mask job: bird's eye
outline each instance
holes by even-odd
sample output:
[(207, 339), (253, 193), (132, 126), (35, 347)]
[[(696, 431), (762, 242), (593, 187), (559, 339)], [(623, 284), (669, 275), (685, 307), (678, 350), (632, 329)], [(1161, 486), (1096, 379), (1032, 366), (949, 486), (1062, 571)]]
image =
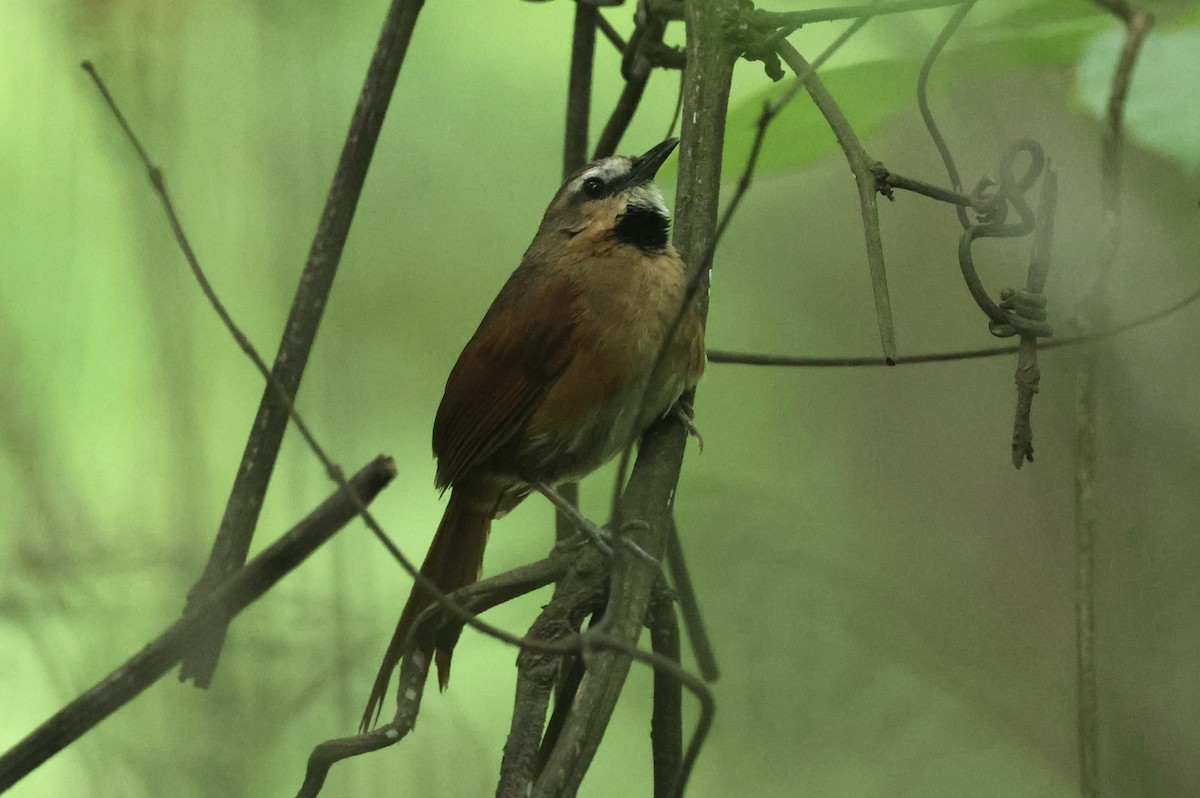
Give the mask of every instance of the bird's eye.
[(605, 186), (603, 180), (597, 177), (590, 177), (585, 180), (582, 185), (582, 190), (585, 195), (591, 198), (598, 198), (603, 194)]

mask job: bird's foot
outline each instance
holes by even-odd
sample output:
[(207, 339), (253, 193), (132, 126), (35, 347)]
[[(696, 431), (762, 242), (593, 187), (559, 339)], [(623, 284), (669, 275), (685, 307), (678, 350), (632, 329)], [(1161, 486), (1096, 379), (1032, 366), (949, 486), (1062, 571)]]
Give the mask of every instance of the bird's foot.
[(697, 440), (700, 452), (703, 453), (704, 443), (704, 439), (698, 428), (694, 422), (694, 410), (690, 403), (681, 400), (676, 402), (671, 411), (672, 415), (683, 424), (689, 435), (693, 437)]

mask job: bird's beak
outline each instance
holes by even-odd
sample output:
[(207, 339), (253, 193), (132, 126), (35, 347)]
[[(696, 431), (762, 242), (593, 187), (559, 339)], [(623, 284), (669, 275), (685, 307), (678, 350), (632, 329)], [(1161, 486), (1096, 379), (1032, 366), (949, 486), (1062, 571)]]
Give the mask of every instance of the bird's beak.
[(619, 190), (623, 190), (650, 180), (654, 177), (658, 170), (679, 143), (679, 139), (672, 137), (657, 145), (643, 155), (634, 159), (631, 168)]

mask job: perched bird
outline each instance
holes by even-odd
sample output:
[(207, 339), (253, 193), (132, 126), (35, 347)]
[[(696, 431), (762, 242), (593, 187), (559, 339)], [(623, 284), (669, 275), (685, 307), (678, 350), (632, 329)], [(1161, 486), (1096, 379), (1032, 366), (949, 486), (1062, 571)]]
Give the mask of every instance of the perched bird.
[[(438, 489), (451, 489), (449, 503), (420, 571), (446, 594), (477, 581), (492, 520), (510, 511), (538, 485), (554, 486), (583, 477), (611, 459), (672, 407), (699, 380), (705, 364), (702, 323), (695, 300), (688, 305), (687, 267), (669, 242), (670, 215), (652, 178), (679, 141), (672, 137), (637, 158), (617, 156), (595, 160), (568, 178), (551, 200), (532, 243), (490, 307), (450, 373), (432, 430)], [(381, 665), (363, 719), (364, 730), (374, 722), (413, 623), (435, 598), (418, 583), (413, 587)], [(437, 652), (440, 687), (448, 683), (450, 651)], [(666, 336), (678, 317), (674, 337), (659, 360)]]

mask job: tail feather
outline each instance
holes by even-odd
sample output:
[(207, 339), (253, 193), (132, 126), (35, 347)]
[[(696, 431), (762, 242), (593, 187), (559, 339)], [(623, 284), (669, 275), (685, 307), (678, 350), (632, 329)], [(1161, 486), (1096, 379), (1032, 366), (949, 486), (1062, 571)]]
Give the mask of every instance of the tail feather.
[[(465, 496), (452, 490), (448, 505), (420, 570), (445, 594), (474, 583), (478, 579), (491, 522), (491, 514), (479, 512)], [(371, 692), (360, 726), (362, 731), (368, 730), (376, 721), (386, 697), (391, 676), (401, 658), (409, 634), (418, 617), (435, 602), (435, 597), (418, 582), (413, 587), (387, 649)], [(444, 690), (448, 686), (451, 651), (437, 650), (436, 657), (440, 687)]]

